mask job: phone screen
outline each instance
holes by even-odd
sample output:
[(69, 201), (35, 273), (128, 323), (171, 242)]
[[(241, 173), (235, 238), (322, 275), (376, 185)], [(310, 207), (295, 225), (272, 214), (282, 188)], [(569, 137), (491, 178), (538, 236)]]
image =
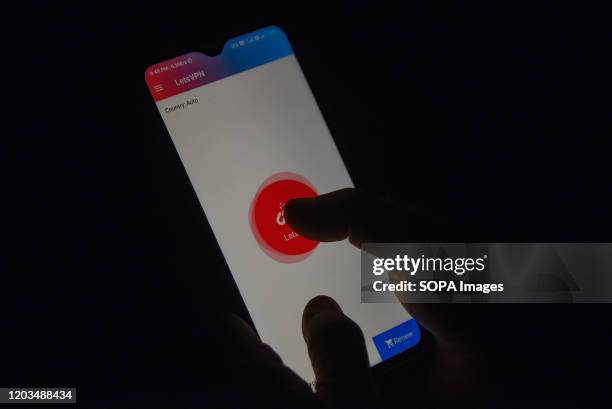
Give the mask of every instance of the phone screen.
[(374, 365), (416, 345), (420, 338), (419, 327), (399, 304), (362, 304), (360, 286), (360, 252), (347, 241), (320, 244), (300, 236), (285, 223), (282, 206), (291, 198), (313, 196), (354, 185), (351, 180), (285, 34), (277, 27), (267, 27), (227, 41), (220, 55), (212, 57), (196, 52), (184, 55), (149, 67), (145, 73), (145, 79), (241, 294), (261, 339), (276, 350), (287, 365), (309, 382), (314, 378), (301, 332), (301, 318), (304, 307), (311, 298), (323, 294), (334, 298), (348, 316), (359, 324), (365, 336), (370, 362)]

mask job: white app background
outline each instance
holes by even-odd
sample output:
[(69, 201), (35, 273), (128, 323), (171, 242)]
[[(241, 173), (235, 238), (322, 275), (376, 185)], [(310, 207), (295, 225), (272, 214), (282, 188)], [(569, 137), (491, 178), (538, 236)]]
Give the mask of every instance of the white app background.
[[(308, 179), (320, 194), (347, 187), (352, 187), (352, 183), (294, 55), (291, 55), (157, 102), (158, 107), (224, 255), (261, 338), (278, 352), (284, 363), (310, 382), (314, 377), (301, 332), (302, 311), (309, 300), (321, 294), (333, 297), (348, 316), (357, 322), (363, 330), (371, 365), (381, 361), (371, 337), (410, 319), (400, 304), (360, 304), (360, 252), (346, 241), (335, 243), (321, 243), (309, 257), (297, 263), (287, 264), (276, 261), (263, 252), (253, 236), (249, 221), (249, 208), (259, 186), (269, 177), (280, 172), (294, 172)], [(165, 109), (197, 98), (197, 102), (169, 112)], [(217, 274), (212, 272), (202, 271), (202, 274)]]

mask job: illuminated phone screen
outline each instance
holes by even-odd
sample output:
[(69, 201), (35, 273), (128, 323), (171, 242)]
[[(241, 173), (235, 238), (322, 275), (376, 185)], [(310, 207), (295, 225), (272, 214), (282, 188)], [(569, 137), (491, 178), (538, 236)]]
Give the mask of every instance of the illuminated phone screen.
[(282, 209), (288, 198), (310, 197), (353, 185), (285, 34), (278, 27), (268, 27), (227, 41), (220, 55), (213, 57), (194, 52), (151, 66), (145, 73), (146, 82), (159, 110), (258, 332), (263, 340), (276, 350), (287, 365), (309, 382), (314, 378), (301, 332), (301, 318), (304, 307), (311, 298), (321, 294), (330, 295), (363, 330), (371, 364), (376, 364), (416, 345), (420, 338), (419, 326), (407, 314), (400, 304), (362, 304), (360, 286), (360, 252), (346, 241), (334, 243), (317, 243), (300, 236), (285, 223)]

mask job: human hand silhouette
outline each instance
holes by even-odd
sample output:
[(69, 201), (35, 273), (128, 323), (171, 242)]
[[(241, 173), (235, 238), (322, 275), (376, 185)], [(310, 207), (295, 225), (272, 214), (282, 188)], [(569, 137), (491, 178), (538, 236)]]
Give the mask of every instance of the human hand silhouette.
[(249, 325), (235, 315), (230, 315), (225, 321), (224, 336), (232, 345), (225, 345), (231, 352), (231, 362), (226, 363), (234, 372), (236, 391), (245, 396), (253, 407), (280, 408), (376, 408), (378, 403), (377, 395), (373, 386), (363, 334), (357, 324), (345, 315), (338, 304), (328, 296), (318, 296), (311, 300), (304, 309), (302, 323), (302, 331), (316, 378), (315, 393), (307, 383), (282, 363), (281, 359), (272, 348), (262, 342)]

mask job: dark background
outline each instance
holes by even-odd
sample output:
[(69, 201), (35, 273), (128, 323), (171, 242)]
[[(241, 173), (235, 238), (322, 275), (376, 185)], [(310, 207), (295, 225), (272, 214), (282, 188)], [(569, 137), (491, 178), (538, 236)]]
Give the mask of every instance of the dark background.
[[(4, 96), (5, 188), (6, 224), (3, 269), (1, 385), (30, 386), (76, 385), (87, 399), (159, 390), (206, 390), (209, 395), (224, 394), (220, 359), (209, 342), (211, 316), (224, 307), (241, 310), (222, 259), (144, 83), (144, 69), (153, 63), (195, 50), (215, 55), (228, 38), (274, 23), (286, 31), (356, 185), (409, 203), (417, 201), (471, 226), (462, 233), (463, 241), (610, 241), (610, 183), (609, 12), (581, 2), (469, 3), (413, 1), (402, 5), (357, 1), (328, 4), (255, 2), (217, 7), (205, 2), (56, 5), (35, 3), (4, 12)], [(491, 318), (506, 327), (506, 333), (492, 331), (485, 343), (496, 345), (501, 361), (513, 362), (499, 382), (507, 384), (514, 398), (605, 399), (605, 379), (610, 373), (610, 305), (500, 305), (489, 306)], [(409, 379), (418, 371), (408, 368), (397, 379)], [(460, 306), (457, 311), (468, 313), (473, 306)], [(440, 232), (440, 240), (454, 232)]]

